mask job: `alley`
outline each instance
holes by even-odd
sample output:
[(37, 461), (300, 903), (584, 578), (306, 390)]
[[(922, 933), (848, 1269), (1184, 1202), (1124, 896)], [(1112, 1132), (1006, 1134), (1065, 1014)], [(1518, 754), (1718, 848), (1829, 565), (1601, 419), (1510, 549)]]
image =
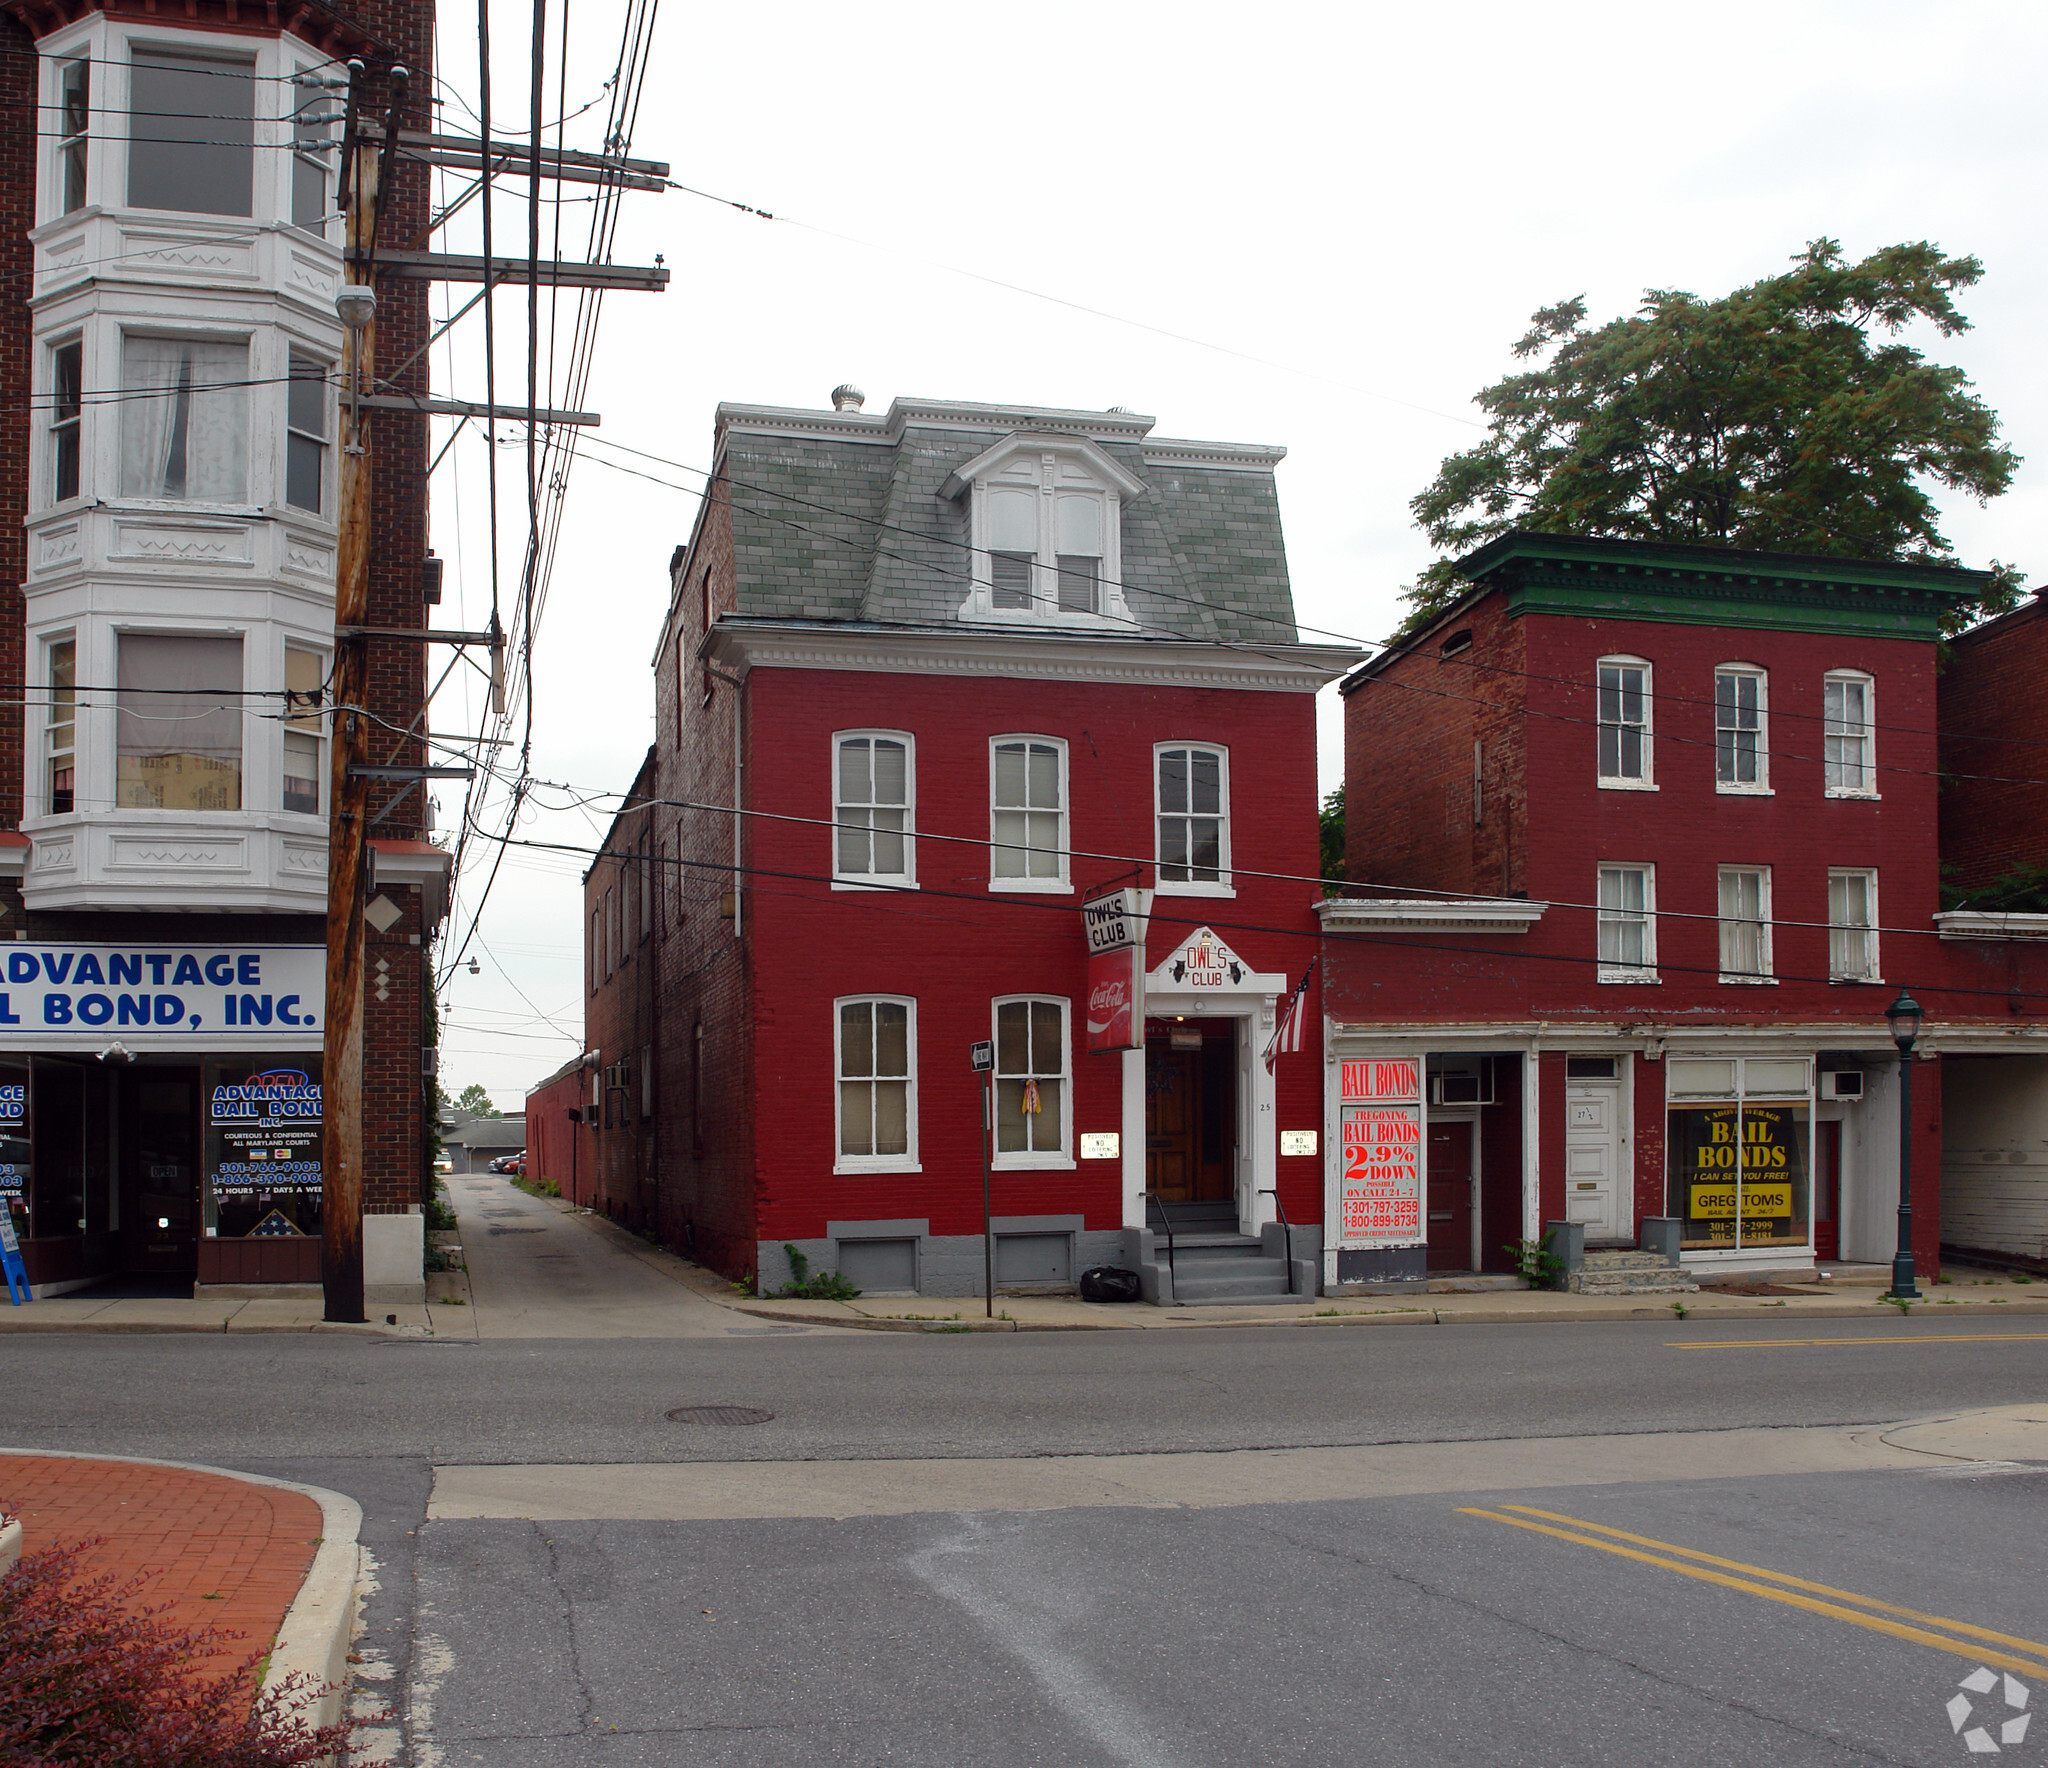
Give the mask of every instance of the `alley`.
[(459, 1218), (461, 1252), (470, 1277), (467, 1308), (438, 1304), (431, 1309), (435, 1336), (511, 1339), (715, 1338), (762, 1329), (708, 1299), (683, 1279), (683, 1263), (638, 1241), (600, 1219), (566, 1212), (560, 1205), (530, 1195), (496, 1174), (451, 1175), (448, 1188)]

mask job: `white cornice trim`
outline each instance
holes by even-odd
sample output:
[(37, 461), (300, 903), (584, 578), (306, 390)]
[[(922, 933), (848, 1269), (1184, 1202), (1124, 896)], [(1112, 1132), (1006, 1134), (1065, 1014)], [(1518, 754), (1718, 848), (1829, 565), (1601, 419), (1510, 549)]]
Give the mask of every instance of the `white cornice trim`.
[(1126, 443), (1142, 443), (1156, 420), (1146, 416), (1049, 408), (1011, 407), (899, 397), (884, 415), (721, 403), (716, 409), (715, 428), (720, 439), (733, 432), (825, 438), (894, 446), (909, 427), (982, 432), (1030, 429)]
[[(1767, 1053), (1813, 1055), (1822, 1050), (1877, 1055), (1896, 1061), (1896, 1049), (1885, 1026), (1842, 1021), (1689, 1025), (1643, 1022), (1506, 1019), (1495, 1021), (1356, 1021), (1327, 1018), (1326, 1060), (1386, 1043), (1421, 1044), (1438, 1053), (1472, 1053), (1517, 1046), (1573, 1053), (1651, 1052), (1659, 1057)], [(1929, 1020), (1915, 1049), (1918, 1055), (2011, 1053), (2048, 1048), (2048, 1022), (2011, 1023)]]
[(1540, 921), (1549, 904), (1518, 899), (1395, 899), (1325, 898), (1314, 906), (1326, 930), (1346, 932), (1447, 931), (1482, 933), (1526, 933)]
[(941, 498), (958, 499), (978, 480), (995, 472), (1019, 455), (1045, 453), (1080, 458), (1097, 478), (1115, 490), (1126, 502), (1144, 496), (1148, 488), (1143, 481), (1129, 472), (1089, 438), (1035, 429), (1017, 429), (951, 472), (938, 490)]
[(848, 671), (1186, 685), (1208, 688), (1312, 693), (1354, 665), (1362, 653), (1342, 646), (1268, 645), (1253, 653), (1199, 641), (1143, 640), (964, 629), (954, 631), (846, 626), (787, 626), (727, 616), (714, 624), (704, 653), (739, 675), (761, 667)]
[(1148, 439), (1142, 446), (1142, 456), (1147, 466), (1187, 465), (1214, 469), (1269, 472), (1287, 457), (1287, 448), (1277, 445), (1234, 444), (1161, 439)]
[(2048, 941), (2048, 913), (1955, 910), (1936, 914), (1933, 918), (1939, 937), (1945, 941), (1977, 940), (1984, 941)]

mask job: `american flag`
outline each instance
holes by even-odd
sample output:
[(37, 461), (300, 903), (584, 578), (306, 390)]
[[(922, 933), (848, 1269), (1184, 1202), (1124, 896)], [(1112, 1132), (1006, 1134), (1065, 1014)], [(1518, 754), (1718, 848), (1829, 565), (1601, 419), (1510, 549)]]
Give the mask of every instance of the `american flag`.
[(1302, 1023), (1305, 1016), (1305, 997), (1319, 958), (1311, 961), (1300, 982), (1290, 996), (1281, 1014), (1275, 1033), (1264, 1054), (1264, 1063), (1269, 1073), (1274, 1073), (1278, 1056), (1283, 1053), (1297, 1053), (1300, 1048)]

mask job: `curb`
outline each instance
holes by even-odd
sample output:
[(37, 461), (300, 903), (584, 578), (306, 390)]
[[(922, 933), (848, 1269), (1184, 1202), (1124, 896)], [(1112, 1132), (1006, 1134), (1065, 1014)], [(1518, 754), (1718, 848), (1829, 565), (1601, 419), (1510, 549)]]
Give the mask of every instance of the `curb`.
[(346, 1495), (303, 1484), (214, 1466), (162, 1459), (11, 1446), (0, 1446), (0, 1455), (14, 1454), (49, 1459), (78, 1459), (161, 1467), (228, 1478), (244, 1483), (293, 1491), (313, 1499), (321, 1507), (323, 1532), (320, 1544), (272, 1645), (261, 1691), (268, 1694), (295, 1674), (307, 1678), (321, 1693), (300, 1711), (315, 1726), (339, 1723), (348, 1693), (348, 1659), (359, 1603), (361, 1506)]
[[(1225, 1329), (1389, 1325), (1528, 1325), (1664, 1322), (1677, 1326), (1682, 1319), (1668, 1307), (1636, 1307), (1625, 1311), (1562, 1306), (1542, 1311), (1500, 1308), (1387, 1310), (1214, 1320), (1199, 1317), (1208, 1310), (1157, 1310), (1173, 1328)], [(1160, 1329), (1081, 1321), (925, 1320), (871, 1316), (828, 1317), (753, 1306), (733, 1306), (731, 1310), (747, 1317), (866, 1331), (901, 1332), (1080, 1332)], [(1898, 1310), (1875, 1303), (1826, 1302), (1795, 1308), (1707, 1302), (1687, 1305), (1686, 1320), (1890, 1319)], [(2048, 1299), (2035, 1301), (1916, 1303), (1911, 1308), (1912, 1317), (2048, 1315)]]

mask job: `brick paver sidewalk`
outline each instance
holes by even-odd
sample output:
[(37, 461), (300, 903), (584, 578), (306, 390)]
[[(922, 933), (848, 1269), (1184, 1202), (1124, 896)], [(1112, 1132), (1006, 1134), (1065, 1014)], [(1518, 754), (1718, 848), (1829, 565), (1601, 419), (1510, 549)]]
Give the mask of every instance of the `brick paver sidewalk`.
[(139, 1572), (149, 1575), (137, 1598), (142, 1605), (166, 1607), (164, 1618), (178, 1625), (218, 1628), (234, 1637), (205, 1664), (223, 1675), (270, 1648), (311, 1564), (323, 1530), (322, 1508), (303, 1493), (223, 1476), (143, 1463), (24, 1455), (0, 1455), (0, 1509), (21, 1518), (25, 1556), (62, 1541), (102, 1537), (87, 1561), (92, 1575), (113, 1572), (125, 1582)]

